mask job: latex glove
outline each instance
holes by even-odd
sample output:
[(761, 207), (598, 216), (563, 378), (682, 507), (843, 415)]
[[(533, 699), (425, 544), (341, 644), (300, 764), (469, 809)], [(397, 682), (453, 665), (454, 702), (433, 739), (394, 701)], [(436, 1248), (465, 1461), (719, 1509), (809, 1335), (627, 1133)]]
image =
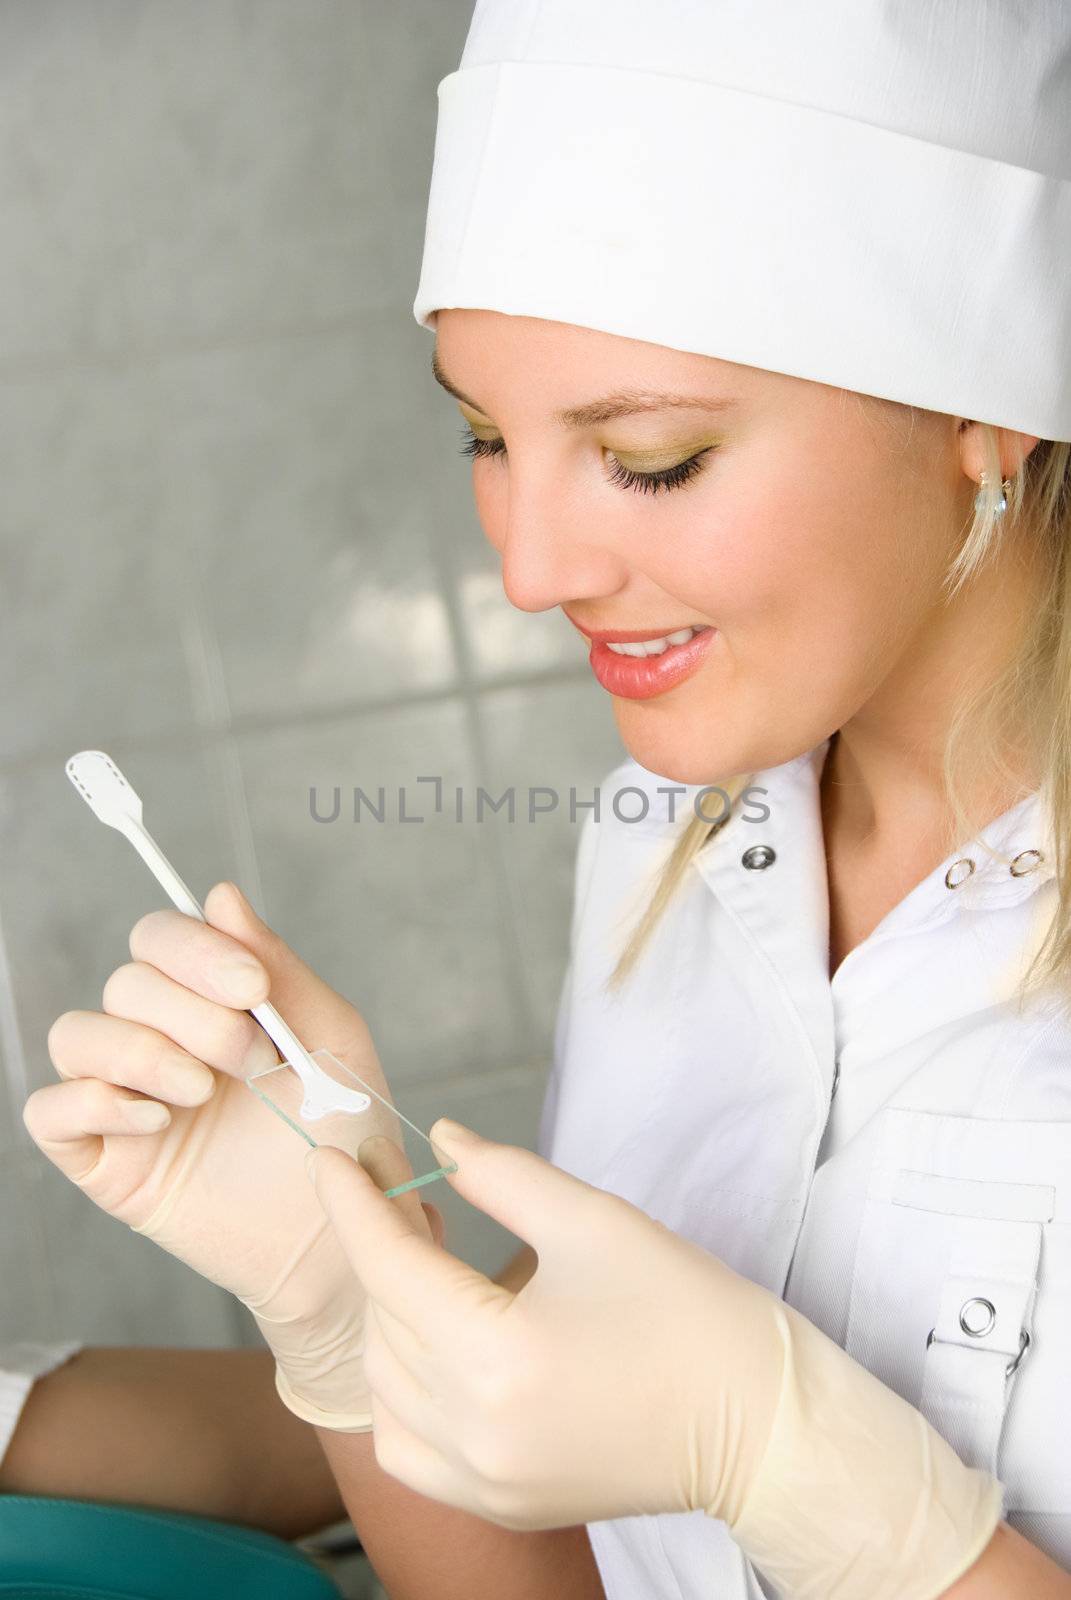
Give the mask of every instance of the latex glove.
[(336, 1151), (315, 1152), (307, 1162), (319, 1195), (371, 1300), (365, 1357), (378, 1462), (386, 1471), (419, 1492), (513, 1529), (537, 1529), (630, 1515), (700, 1510), (725, 1522), (749, 1558), (788, 1600), (932, 1600), (978, 1558), (1001, 1520), (1001, 1485), (964, 1464), (922, 1416), (794, 1309), (627, 1202), (571, 1177), (527, 1150), (493, 1143), (440, 1118), (431, 1134), (459, 1165), (450, 1185), (534, 1248), (539, 1262), (530, 1281), (515, 1294), (413, 1233), (355, 1163)]
[[(356, 1009), (318, 977), (255, 913), (235, 886), (224, 882), (211, 890), (204, 907), (211, 927), (171, 909), (151, 913), (136, 924), (129, 940), (134, 961), (115, 970), (105, 986), (102, 1012), (66, 1012), (50, 1029), (49, 1050), (62, 1082), (36, 1090), (25, 1103), (24, 1122), (41, 1150), (100, 1207), (238, 1297), (250, 1309), (275, 1356), (279, 1394), (296, 1415), (327, 1427), (359, 1431), (372, 1427), (362, 1359), (365, 1295), (305, 1178), (302, 1163), (308, 1145), (257, 1098), (242, 1079), (279, 1061), (274, 1045), (245, 1009), (269, 996), (309, 1049), (326, 1047), (389, 1101), (389, 1091), (366, 1024)], [(355, 1152), (360, 1141), (378, 1130), (397, 1142), (381, 1149), (376, 1175), (386, 1188), (413, 1176), (400, 1149), (398, 1116), (373, 1098), (371, 1109), (355, 1117), (334, 1115), (315, 1123), (315, 1137)], [(428, 1241), (430, 1222), (414, 1191), (383, 1201)], [(271, 1078), (272, 1094), (295, 1115), (302, 1096), (297, 1077), (288, 1069)]]

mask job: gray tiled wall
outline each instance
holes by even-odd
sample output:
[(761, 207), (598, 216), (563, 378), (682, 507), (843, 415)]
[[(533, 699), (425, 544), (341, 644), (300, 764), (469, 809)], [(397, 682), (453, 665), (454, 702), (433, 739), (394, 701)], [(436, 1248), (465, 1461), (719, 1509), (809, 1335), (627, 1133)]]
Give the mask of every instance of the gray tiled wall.
[[(468, 464), (457, 455), (460, 416), (428, 374), (433, 336), (412, 321), (440, 78), (456, 67), (472, 8), (469, 0), (7, 0), (0, 8), (0, 348), (3, 711), (0, 736), (0, 1339), (75, 1336), (98, 1342), (215, 1343), (251, 1336), (229, 1299), (93, 1208), (38, 1155), (20, 1123), (27, 1088), (51, 1079), (45, 1034), (59, 1011), (97, 1006), (106, 975), (126, 958), (129, 926), (163, 897), (127, 845), (92, 819), (62, 775), (65, 756), (84, 746), (110, 750), (146, 798), (146, 819), (197, 893), (234, 876), (273, 925), (368, 1016), (402, 1109), (425, 1128), (444, 1111), (499, 1139), (534, 1142), (563, 963), (577, 828), (561, 813), (530, 824), (455, 822), (451, 802), (421, 825), (313, 821), (307, 798), (442, 775), (447, 793), (518, 784), (594, 785), (622, 755), (610, 710), (561, 614), (523, 616), (508, 607), (472, 505)], [(492, 1271), (512, 1252), (513, 1240), (437, 1186), (455, 1249)]]

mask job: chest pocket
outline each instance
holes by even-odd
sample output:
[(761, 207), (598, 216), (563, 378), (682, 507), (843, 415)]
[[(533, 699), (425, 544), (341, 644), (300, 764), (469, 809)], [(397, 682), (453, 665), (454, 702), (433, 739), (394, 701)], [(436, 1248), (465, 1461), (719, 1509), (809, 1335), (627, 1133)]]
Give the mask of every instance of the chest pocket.
[(878, 1115), (883, 1119), (861, 1220), (847, 1322), (845, 1349), (923, 1413), (968, 1464), (990, 1471), (1004, 1484), (1006, 1509), (1071, 1514), (1071, 1222), (1071, 1124), (966, 1118), (887, 1107)]

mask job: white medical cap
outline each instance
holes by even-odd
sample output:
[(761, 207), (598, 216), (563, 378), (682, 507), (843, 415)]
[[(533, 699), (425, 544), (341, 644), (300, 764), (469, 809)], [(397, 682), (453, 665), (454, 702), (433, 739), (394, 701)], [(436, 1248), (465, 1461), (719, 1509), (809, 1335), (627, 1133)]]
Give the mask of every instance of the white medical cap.
[(1057, 440), (1071, 440), (1071, 0), (657, 0), (477, 0), (459, 70), (442, 79), (423, 261), (413, 316), (428, 328), (441, 307), (473, 307), (570, 323), (817, 381)]

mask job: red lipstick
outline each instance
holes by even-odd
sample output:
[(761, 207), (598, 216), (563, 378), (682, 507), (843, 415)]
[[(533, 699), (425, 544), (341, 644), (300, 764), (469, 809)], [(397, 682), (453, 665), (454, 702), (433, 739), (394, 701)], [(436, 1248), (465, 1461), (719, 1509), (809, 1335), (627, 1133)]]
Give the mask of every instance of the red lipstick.
[(623, 655), (608, 648), (608, 644), (645, 642), (666, 637), (681, 628), (680, 624), (663, 630), (593, 630), (582, 627), (566, 612), (570, 621), (591, 643), (589, 662), (598, 681), (611, 695), (633, 699), (646, 699), (667, 692), (698, 669), (710, 648), (717, 630), (709, 625), (684, 625), (700, 627), (686, 643), (668, 646), (661, 654), (640, 657)]

